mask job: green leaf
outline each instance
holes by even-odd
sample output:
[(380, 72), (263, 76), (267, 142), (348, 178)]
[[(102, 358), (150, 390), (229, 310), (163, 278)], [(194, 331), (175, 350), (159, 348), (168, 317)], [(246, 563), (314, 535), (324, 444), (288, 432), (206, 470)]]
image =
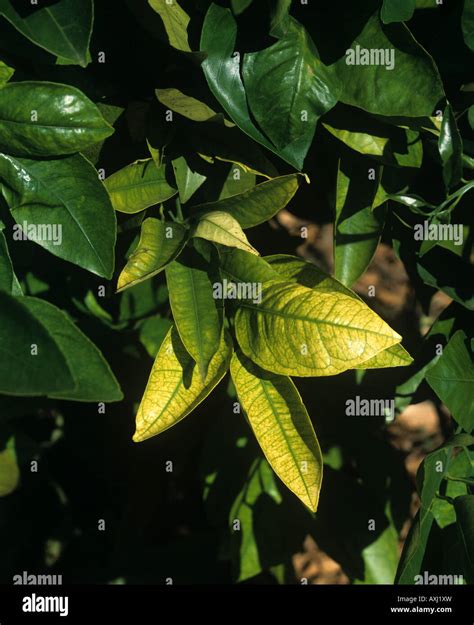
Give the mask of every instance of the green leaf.
[(92, 102), (79, 90), (74, 87), (57, 83), (26, 81), (8, 84), (0, 90), (0, 149), (12, 155), (30, 157), (58, 156), (77, 152), (110, 136), (115, 131), (105, 120), (96, 105)]
[(183, 204), (187, 202), (202, 185), (206, 180), (206, 176), (203, 175), (191, 168), (185, 158), (182, 156), (173, 160), (172, 163), (175, 175), (176, 184), (178, 188), (180, 200)]
[(443, 178), (447, 189), (449, 190), (458, 185), (461, 180), (462, 174), (462, 150), (463, 152), (462, 140), (459, 132), (453, 110), (449, 103), (444, 112), (440, 134), (438, 142), (438, 147), (443, 165)]
[(28, 11), (28, 15), (21, 17), (14, 7), (15, 3), (10, 0), (0, 0), (0, 13), (11, 23), (13, 27), (35, 44), (39, 46), (52, 54), (84, 67), (87, 65), (89, 56), (89, 43), (92, 31), (94, 10), (93, 0), (62, 0), (44, 7), (39, 6), (33, 11)]
[(192, 237), (199, 237), (209, 241), (230, 247), (234, 247), (258, 255), (258, 253), (249, 243), (238, 221), (229, 213), (222, 211), (207, 212), (199, 217), (197, 222), (194, 227), (192, 233)]
[(26, 308), (35, 318), (40, 319), (43, 326), (48, 332), (65, 357), (75, 383), (74, 390), (49, 393), (49, 397), (86, 402), (112, 402), (122, 400), (123, 396), (119, 385), (108, 364), (99, 350), (79, 329), (64, 312), (47, 302), (36, 298), (24, 297), (22, 302)]
[(215, 202), (194, 206), (193, 210), (199, 214), (217, 211), (223, 211), (230, 214), (244, 229), (256, 226), (269, 220), (281, 210), (286, 207), (293, 197), (298, 189), (299, 183), (298, 174), (285, 175), (262, 183), (240, 194)]
[(152, 437), (168, 429), (180, 421), (205, 399), (220, 381), (228, 370), (232, 353), (232, 340), (227, 332), (223, 333), (220, 347), (209, 365), (207, 376), (204, 383), (195, 369), (195, 363), (184, 347), (176, 330), (172, 328), (162, 344), (154, 363), (146, 389), (141, 401), (136, 418), (136, 431), (133, 438), (134, 442), (140, 442)]
[(179, 90), (174, 88), (160, 89), (155, 90), (156, 97), (161, 103), (170, 110), (179, 114), (193, 121), (200, 122), (221, 121), (228, 127), (235, 127), (233, 123), (224, 118), (222, 114), (216, 112), (203, 102), (185, 94)]
[(417, 483), (421, 501), (421, 507), (413, 522), (412, 527), (405, 543), (399, 564), (395, 584), (414, 584), (416, 575), (420, 574), (427, 544), (434, 518), (431, 506), (432, 502), (438, 491), (441, 483), (449, 468), (453, 455), (453, 448), (466, 448), (474, 444), (474, 438), (466, 434), (462, 434), (454, 437), (437, 450), (429, 454), (424, 460), (417, 473)]
[(309, 416), (298, 392), (291, 379), (265, 372), (239, 353), (234, 353), (231, 363), (231, 374), (240, 402), (260, 446), (272, 468), (288, 488), (313, 512), (317, 509), (322, 478), (323, 462), (320, 448)]
[(381, 18), (384, 24), (395, 22), (409, 21), (411, 19), (416, 8), (416, 0), (383, 0), (383, 5), (381, 11)]
[(352, 286), (366, 270), (372, 259), (378, 246), (385, 223), (386, 210), (384, 205), (372, 211), (372, 206), (379, 182), (371, 178), (369, 174), (368, 163), (357, 159), (349, 158), (340, 161), (337, 180), (335, 234), (334, 262), (335, 272), (335, 277), (347, 286)]
[(250, 301), (240, 302), (235, 319), (236, 336), (243, 352), (257, 364), (266, 370), (285, 375), (293, 375), (303, 377), (333, 375), (352, 368), (399, 342), (401, 337), (396, 333), (377, 315), (361, 301), (333, 291), (316, 291), (299, 285), (285, 282), (270, 282), (263, 285), (261, 303), (257, 304)]
[(166, 268), (166, 275), (170, 301), (173, 316), (180, 338), (188, 352), (197, 364), (202, 380), (205, 379), (210, 362), (217, 351), (221, 340), (223, 321), (223, 300), (215, 299), (213, 285), (221, 280), (215, 268), (217, 264), (217, 252), (213, 246), (204, 241), (197, 240), (195, 247), (186, 247), (177, 259)]
[(248, 106), (246, 92), (240, 74), (240, 57), (234, 53), (237, 34), (237, 25), (231, 11), (212, 3), (209, 8), (205, 18), (201, 35), (200, 49), (208, 55), (202, 65), (208, 84), (213, 94), (227, 113), (240, 129), (253, 139), (275, 153), (299, 170), (303, 166), (303, 162), (295, 158), (294, 154), (289, 151), (278, 151), (275, 147), (253, 123)]
[(462, 330), (458, 330), (451, 338), (442, 355), (438, 360), (426, 373), (426, 380), (441, 400), (447, 406), (456, 422), (467, 432), (471, 432), (474, 428), (474, 366), (471, 354), (466, 346), (466, 335)]
[(356, 579), (355, 583), (374, 584), (392, 584), (396, 573), (399, 556), (399, 538), (398, 533), (393, 524), (389, 524), (384, 530), (371, 544), (364, 548), (361, 555), (365, 563), (364, 579), (360, 581)]
[(223, 186), (218, 199), (221, 200), (246, 192), (256, 186), (256, 175), (253, 173), (238, 165), (233, 165), (230, 170), (226, 180)]
[(271, 24), (270, 35), (277, 37), (283, 37), (291, 26), (292, 19), (289, 14), (289, 11), (291, 7), (292, 0), (276, 0), (271, 19)]
[(252, 4), (253, 0), (231, 0), (231, 3), (232, 9), (235, 15), (238, 15), (242, 13)]
[(189, 16), (180, 6), (177, 0), (173, 0), (170, 4), (167, 0), (148, 0), (149, 5), (159, 14), (163, 21), (164, 26), (169, 39), (169, 44), (180, 51), (191, 52), (188, 40), (188, 28), (190, 20)]
[(152, 158), (135, 162), (121, 169), (110, 176), (105, 181), (105, 186), (110, 195), (113, 207), (120, 212), (133, 214), (160, 203), (176, 195), (177, 189), (170, 185), (166, 178), (166, 165), (157, 168)]
[(455, 499), (454, 504), (456, 512), (457, 522), (457, 528), (461, 544), (463, 548), (463, 552), (465, 565), (465, 574), (467, 584), (474, 584), (474, 495), (464, 495)]
[(151, 358), (155, 359), (160, 347), (172, 325), (172, 323), (169, 319), (158, 316), (147, 318), (140, 327), (139, 335), (140, 341), (147, 351)]
[(7, 293), (18, 296), (18, 295), (22, 295), (22, 290), (14, 271), (7, 244), (7, 242), (0, 226), (0, 290), (6, 291)]
[(154, 218), (147, 218), (142, 223), (140, 239), (137, 247), (130, 257), (118, 280), (117, 290), (120, 291), (133, 286), (156, 275), (177, 257), (185, 245), (187, 238), (187, 229), (177, 223), (163, 222)]
[(0, 451), (0, 497), (4, 497), (9, 495), (16, 490), (20, 481), (20, 472), (14, 447), (14, 439), (10, 439), (7, 444), (7, 446), (4, 450)]
[[(369, 112), (386, 116), (423, 117), (430, 117), (439, 102), (444, 96), (444, 89), (437, 69), (431, 57), (416, 41), (407, 27), (402, 23), (383, 27), (376, 12), (367, 21), (363, 29), (352, 42), (350, 46), (346, 46), (347, 52), (333, 65), (344, 88), (340, 98), (342, 102), (355, 106)], [(385, 51), (385, 64), (376, 63), (370, 64), (370, 53), (380, 55), (380, 51)], [(323, 21), (318, 25), (319, 29), (328, 28), (328, 24)], [(344, 21), (338, 26), (344, 33)]]
[[(2, 193), (8, 204), (15, 221), (22, 227), (26, 221), (28, 228), (34, 226), (37, 234), (35, 241), (54, 255), (73, 263), (102, 277), (111, 278), (114, 267), (114, 249), (116, 237), (116, 218), (107, 193), (97, 174), (95, 168), (80, 154), (61, 159), (37, 160), (15, 158), (4, 154), (0, 154), (0, 178), (2, 182)], [(60, 236), (52, 237), (47, 229), (47, 237), (43, 236), (45, 226), (60, 229)]]
[(7, 64), (0, 60), (0, 87), (3, 87), (10, 79), (13, 75), (15, 70), (7, 65)]
[(74, 382), (67, 361), (60, 348), (41, 321), (33, 315), (23, 303), (24, 298), (15, 298), (0, 291), (0, 350), (2, 354), (0, 365), (0, 393), (19, 396), (32, 395), (45, 395), (56, 392), (63, 392), (74, 389)]
[(463, 35), (465, 44), (470, 48), (470, 50), (474, 51), (474, 0), (464, 0), (464, 5), (461, 22)]
[(251, 112), (264, 132), (272, 141), (280, 153), (288, 153), (300, 169), (312, 142), (318, 119), (335, 105), (338, 99), (340, 87), (333, 71), (329, 69), (321, 62), (317, 49), (304, 27), (292, 18), (285, 36), (272, 46), (261, 51), (245, 55), (243, 66), (243, 77)]

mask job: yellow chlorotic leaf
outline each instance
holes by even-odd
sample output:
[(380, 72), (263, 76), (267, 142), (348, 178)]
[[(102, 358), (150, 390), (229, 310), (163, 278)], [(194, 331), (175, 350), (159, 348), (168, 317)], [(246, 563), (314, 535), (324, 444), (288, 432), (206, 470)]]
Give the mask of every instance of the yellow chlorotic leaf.
[(6, 496), (12, 493), (18, 486), (20, 478), (20, 472), (18, 467), (13, 449), (7, 447), (4, 451), (0, 452), (0, 497)]
[(266, 181), (244, 192), (219, 201), (193, 207), (199, 213), (208, 213), (212, 211), (224, 211), (228, 213), (238, 221), (242, 228), (251, 228), (267, 221), (281, 210), (286, 207), (298, 189), (299, 183), (299, 174), (291, 174)]
[(179, 90), (174, 88), (168, 88), (166, 89), (159, 89), (155, 90), (156, 96), (160, 103), (169, 109), (193, 121), (200, 122), (206, 122), (216, 120), (223, 120), (225, 125), (232, 128), (236, 125), (224, 118), (222, 114), (218, 113), (212, 109), (203, 102), (185, 94)]
[(163, 342), (154, 363), (145, 392), (142, 398), (136, 418), (136, 431), (133, 438), (134, 442), (140, 442), (152, 437), (168, 429), (180, 421), (196, 408), (210, 393), (224, 376), (228, 369), (232, 352), (232, 341), (229, 334), (225, 332), (218, 350), (210, 362), (205, 380), (201, 379), (195, 363), (184, 347), (174, 326), (168, 333)]
[(179, 224), (171, 222), (163, 222), (154, 218), (149, 218), (143, 221), (138, 246), (129, 259), (119, 278), (117, 287), (118, 291), (135, 285), (157, 274), (176, 258), (185, 245), (187, 237), (187, 230)]
[(401, 341), (401, 337), (364, 303), (343, 293), (317, 291), (292, 283), (277, 281), (270, 281), (262, 286), (262, 302), (241, 301), (235, 319), (236, 336), (243, 352), (262, 368), (280, 374), (306, 377), (334, 375), (354, 367)]
[(288, 488), (312, 511), (316, 511), (318, 503), (323, 471), (323, 461), (320, 447), (307, 411), (295, 386), (290, 378), (270, 373), (262, 370), (240, 353), (234, 353), (231, 363), (231, 375), (242, 407), (246, 413), (250, 424), (260, 446), (272, 468)]
[(187, 30), (190, 19), (188, 15), (180, 6), (177, 0), (172, 0), (170, 3), (169, 0), (148, 0), (149, 4), (160, 16), (163, 21), (164, 26), (169, 39), (170, 45), (179, 50), (186, 52), (191, 52), (188, 40), (188, 35)]
[[(285, 280), (293, 281), (319, 292), (329, 292), (341, 293), (361, 302), (364, 302), (356, 293), (331, 276), (321, 270), (313, 264), (296, 257), (285, 255), (276, 255), (263, 258)], [(354, 367), (356, 369), (386, 368), (410, 365), (414, 360), (400, 343), (395, 345), (383, 351)]]
[(392, 367), (406, 366), (410, 365), (414, 360), (401, 344), (397, 344), (377, 354), (354, 368), (359, 369), (394, 368)]
[(201, 215), (193, 231), (193, 236), (202, 238), (212, 242), (240, 249), (254, 254), (259, 255), (257, 251), (250, 244), (238, 221), (228, 213), (221, 211), (214, 211)]

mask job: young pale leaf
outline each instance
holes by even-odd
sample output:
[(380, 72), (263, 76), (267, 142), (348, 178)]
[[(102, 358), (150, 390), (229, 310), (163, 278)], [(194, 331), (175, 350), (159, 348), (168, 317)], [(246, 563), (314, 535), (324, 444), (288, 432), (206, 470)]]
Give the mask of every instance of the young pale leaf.
[(120, 401), (123, 397), (120, 387), (107, 362), (97, 347), (79, 329), (64, 312), (44, 300), (31, 297), (24, 297), (21, 301), (30, 313), (39, 319), (62, 352), (67, 362), (75, 383), (74, 390), (63, 392), (49, 393), (49, 397), (86, 402), (109, 402)]
[(223, 118), (222, 114), (217, 113), (203, 102), (185, 94), (179, 90), (174, 88), (160, 89), (155, 90), (156, 97), (165, 107), (193, 121), (200, 122), (219, 121), (223, 120), (225, 125), (233, 128), (235, 124)]
[(206, 177), (197, 171), (193, 170), (188, 164), (185, 158), (181, 156), (173, 160), (172, 163), (175, 176), (176, 184), (178, 188), (181, 203), (186, 203), (203, 184), (206, 180)]
[(73, 263), (102, 277), (111, 278), (114, 267), (114, 249), (116, 237), (116, 218), (108, 195), (93, 166), (80, 154), (61, 159), (37, 160), (17, 158), (0, 153), (0, 174), (3, 184), (1, 189), (16, 222), (21, 226), (27, 224), (25, 235), (29, 237), (54, 255)]
[(243, 352), (257, 364), (266, 370), (285, 375), (293, 375), (303, 377), (333, 375), (354, 367), (399, 342), (402, 338), (362, 301), (334, 291), (313, 290), (296, 284), (278, 281), (264, 284), (262, 288), (262, 300), (260, 304), (248, 301), (240, 303), (235, 319), (236, 336)]
[(30, 157), (59, 156), (78, 152), (100, 141), (113, 134), (114, 130), (103, 117), (97, 106), (80, 91), (72, 86), (48, 82), (26, 81), (8, 84), (0, 90), (0, 149), (12, 155)]
[(26, 396), (45, 395), (56, 392), (64, 392), (74, 389), (75, 383), (66, 359), (58, 345), (40, 319), (33, 315), (23, 303), (24, 298), (16, 298), (0, 291), (0, 352), (2, 356), (0, 364), (0, 392), (11, 395)]
[(20, 471), (18, 466), (15, 452), (12, 446), (7, 445), (7, 446), (4, 450), (0, 451), (0, 497), (4, 497), (15, 491), (20, 481)]
[(177, 190), (166, 181), (166, 166), (157, 167), (152, 158), (135, 162), (114, 173), (105, 180), (105, 185), (110, 195), (113, 207), (118, 211), (130, 214), (137, 213), (151, 206), (158, 204), (176, 195)]
[(192, 236), (202, 238), (219, 244), (244, 250), (253, 254), (258, 255), (258, 253), (250, 244), (239, 223), (233, 216), (226, 212), (222, 211), (213, 211), (204, 214), (198, 218), (199, 220), (194, 227)]
[(92, 30), (94, 9), (93, 0), (60, 0), (53, 4), (49, 3), (45, 6), (38, 5), (33, 12), (31, 8), (24, 17), (18, 13), (12, 0), (0, 0), (0, 12), (12, 25), (17, 30), (35, 44), (49, 52), (70, 62), (84, 67), (88, 64), (89, 53), (88, 49)]
[(217, 265), (217, 252), (210, 243), (197, 239), (195, 247), (186, 247), (177, 259), (166, 268), (166, 275), (171, 307), (176, 328), (185, 347), (197, 364), (201, 378), (205, 379), (210, 362), (219, 347), (221, 340), (223, 321), (223, 302), (215, 298), (213, 285), (220, 280), (219, 272), (215, 269)]
[(22, 289), (14, 272), (6, 240), (0, 225), (0, 289), (12, 295), (22, 295)]
[(285, 36), (272, 46), (259, 52), (245, 54), (243, 69), (244, 82), (251, 111), (261, 128), (279, 150), (287, 150), (302, 165), (312, 141), (318, 119), (337, 104), (340, 86), (333, 70), (328, 68), (321, 62), (317, 49), (304, 27), (295, 20), (290, 18), (289, 26)]
[(383, 0), (383, 4), (381, 10), (381, 18), (383, 23), (386, 24), (397, 22), (407, 21), (411, 19), (416, 8), (416, 0)]
[(296, 173), (266, 181), (240, 194), (215, 202), (199, 205), (192, 208), (200, 214), (215, 211), (224, 211), (237, 220), (242, 228), (251, 228), (269, 220), (289, 203), (297, 191), (299, 184), (299, 178)]
[(210, 363), (204, 383), (196, 369), (195, 363), (184, 347), (174, 326), (167, 335), (161, 346), (153, 366), (148, 383), (140, 404), (136, 418), (136, 431), (133, 438), (134, 442), (140, 442), (152, 437), (168, 429), (180, 421), (196, 408), (210, 393), (217, 385), (224, 376), (228, 370), (232, 353), (232, 340), (227, 332), (223, 333), (220, 346)]
[(246, 413), (253, 431), (261, 448), (274, 471), (291, 491), (313, 512), (317, 509), (322, 478), (323, 462), (321, 451), (309, 416), (298, 392), (290, 378), (273, 374), (262, 370), (240, 353), (234, 353), (230, 366), (232, 378), (242, 407)]
[(182, 9), (177, 0), (173, 0), (171, 3), (167, 0), (148, 0), (149, 5), (159, 14), (163, 21), (166, 32), (168, 36), (170, 45), (181, 51), (187, 52), (191, 51), (188, 40), (188, 33), (187, 31), (190, 19), (187, 13)]
[(137, 247), (130, 257), (118, 280), (117, 291), (126, 289), (152, 277), (161, 271), (178, 256), (186, 243), (187, 231), (183, 226), (172, 222), (163, 222), (154, 218), (147, 218), (142, 223), (140, 239)]
[(10, 79), (13, 75), (15, 70), (7, 65), (7, 64), (0, 60), (0, 87), (3, 87)]
[(466, 336), (462, 330), (458, 330), (452, 337), (438, 360), (426, 373), (426, 380), (441, 400), (447, 406), (456, 422), (467, 432), (471, 432), (474, 428), (474, 366), (471, 354), (465, 344)]

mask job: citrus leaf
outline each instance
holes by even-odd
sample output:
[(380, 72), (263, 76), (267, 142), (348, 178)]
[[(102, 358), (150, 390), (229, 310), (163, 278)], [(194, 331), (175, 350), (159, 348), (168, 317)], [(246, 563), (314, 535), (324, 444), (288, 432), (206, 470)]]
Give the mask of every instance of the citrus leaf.
[(166, 166), (157, 167), (152, 158), (132, 163), (111, 175), (104, 182), (109, 193), (114, 209), (124, 213), (133, 214), (160, 203), (176, 195), (177, 190), (166, 181)]
[(80, 90), (68, 85), (48, 82), (25, 81), (7, 84), (0, 91), (0, 149), (12, 155), (30, 157), (58, 156), (76, 153), (110, 136), (115, 130), (108, 124), (95, 104), (86, 97)]
[(14, 295), (22, 295), (22, 290), (14, 271), (5, 237), (0, 226), (0, 290), (6, 291), (8, 293)]
[(450, 339), (441, 356), (433, 366), (426, 372), (426, 380), (441, 400), (447, 406), (456, 422), (467, 432), (471, 432), (474, 428), (474, 366), (471, 354), (465, 345), (466, 335), (462, 330), (458, 330)]
[(456, 517), (458, 521), (457, 526), (458, 533), (463, 550), (463, 554), (465, 571), (466, 582), (470, 584), (474, 583), (474, 495), (465, 495), (455, 498), (454, 505), (456, 512)]
[(194, 171), (188, 164), (185, 158), (181, 156), (173, 160), (172, 163), (175, 175), (176, 184), (178, 188), (181, 203), (186, 203), (203, 184), (206, 180), (206, 176), (202, 175), (198, 171)]
[[(1, 191), (9, 206), (14, 219), (21, 226), (26, 222), (29, 227), (33, 226), (37, 233), (35, 242), (52, 254), (77, 265), (102, 277), (111, 278), (114, 267), (114, 249), (116, 237), (116, 218), (108, 195), (93, 166), (80, 154), (61, 159), (31, 160), (0, 154), (0, 177), (2, 181)], [(61, 229), (60, 237), (43, 236), (41, 229), (46, 227)]]
[(462, 18), (461, 22), (464, 41), (466, 45), (470, 48), (470, 50), (474, 51), (474, 0), (465, 0), (462, 14)]
[(215, 271), (217, 251), (211, 245), (204, 241), (197, 240), (195, 247), (186, 247), (177, 259), (166, 268), (166, 275), (171, 307), (176, 328), (185, 347), (197, 364), (201, 377), (205, 379), (210, 361), (219, 348), (223, 324), (223, 300), (215, 300), (213, 286), (220, 278), (219, 273)]
[(313, 512), (317, 509), (322, 478), (323, 462), (320, 448), (309, 416), (298, 392), (290, 378), (273, 374), (262, 370), (240, 353), (234, 353), (230, 366), (232, 378), (240, 402), (260, 446), (272, 468), (288, 488)]
[(207, 212), (198, 218), (199, 219), (193, 230), (193, 236), (202, 238), (225, 246), (238, 248), (257, 255), (259, 254), (249, 243), (239, 223), (233, 216), (226, 212), (222, 211)]
[(193, 121), (200, 122), (219, 121), (223, 121), (226, 126), (231, 127), (236, 125), (224, 118), (222, 114), (216, 112), (203, 102), (185, 94), (179, 90), (174, 88), (160, 89), (155, 90), (156, 97), (161, 103), (170, 110), (175, 112)]
[(0, 60), (0, 87), (4, 86), (10, 79), (13, 75), (15, 70), (7, 65), (7, 64)]
[(32, 395), (46, 395), (50, 393), (64, 391), (73, 389), (75, 385), (67, 361), (58, 345), (47, 329), (38, 318), (31, 313), (22, 302), (24, 298), (16, 298), (0, 291), (0, 350), (2, 354), (0, 365), (0, 393), (19, 396)]
[(269, 220), (289, 203), (298, 189), (299, 181), (297, 174), (291, 174), (266, 181), (240, 194), (215, 202), (199, 205), (192, 208), (199, 213), (215, 211), (224, 211), (237, 220), (242, 228), (251, 228)]
[(179, 224), (171, 222), (163, 222), (154, 218), (146, 218), (142, 224), (140, 238), (137, 248), (130, 257), (118, 280), (117, 290), (120, 291), (135, 285), (154, 276), (161, 271), (178, 256), (185, 244), (187, 237), (187, 230)]
[(224, 376), (228, 369), (232, 352), (232, 342), (228, 333), (224, 331), (219, 349), (210, 363), (206, 379), (204, 383), (196, 370), (195, 363), (184, 347), (174, 326), (168, 333), (160, 348), (152, 369), (145, 392), (142, 398), (136, 418), (136, 431), (133, 438), (134, 442), (141, 442), (166, 430), (180, 421), (196, 408), (210, 393)]
[(449, 190), (458, 185), (461, 180), (462, 174), (462, 161), (463, 143), (457, 125), (453, 110), (449, 103), (444, 112), (438, 144), (439, 153), (443, 164), (443, 178), (447, 189)]
[(191, 52), (188, 40), (188, 27), (190, 20), (189, 16), (180, 6), (177, 0), (170, 2), (166, 0), (148, 0), (149, 5), (159, 14), (163, 21), (164, 26), (169, 39), (169, 44), (180, 51)]
[(68, 61), (85, 67), (88, 63), (89, 55), (89, 43), (92, 31), (94, 9), (93, 0), (61, 0), (50, 6), (39, 7), (22, 18), (17, 12), (11, 0), (0, 0), (0, 13), (11, 23), (13, 27), (35, 44), (49, 52)]
[(244, 83), (251, 111), (261, 128), (279, 150), (288, 152), (301, 167), (312, 142), (318, 119), (337, 103), (340, 86), (334, 72), (322, 63), (316, 48), (305, 28), (291, 17), (286, 34), (277, 43), (263, 50), (245, 55), (243, 66)]
[(383, 0), (383, 4), (381, 10), (381, 18), (384, 24), (388, 24), (394, 22), (398, 22), (407, 21), (411, 19), (416, 8), (416, 0)]
[(4, 497), (15, 491), (18, 486), (20, 479), (20, 471), (18, 466), (15, 452), (13, 446), (8, 445), (4, 450), (0, 451), (0, 497)]
[(107, 362), (97, 347), (79, 329), (64, 312), (46, 301), (31, 297), (24, 297), (21, 302), (35, 317), (39, 319), (61, 350), (67, 362), (75, 383), (75, 389), (65, 392), (49, 393), (49, 397), (86, 402), (112, 402), (124, 399), (119, 385)]

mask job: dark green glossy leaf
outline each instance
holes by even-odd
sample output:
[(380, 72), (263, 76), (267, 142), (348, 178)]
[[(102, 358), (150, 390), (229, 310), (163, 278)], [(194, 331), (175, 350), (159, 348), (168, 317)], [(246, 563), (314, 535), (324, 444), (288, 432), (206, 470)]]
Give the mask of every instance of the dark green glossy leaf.
[(377, 174), (367, 161), (349, 158), (341, 161), (339, 167), (337, 183), (334, 261), (335, 261), (335, 277), (348, 287), (352, 286), (366, 270), (375, 253), (381, 236), (385, 221), (385, 207), (380, 207), (372, 211), (372, 206), (378, 185)]
[(23, 35), (37, 45), (51, 53), (68, 61), (85, 67), (88, 62), (88, 53), (89, 43), (92, 31), (94, 6), (92, 0), (61, 0), (53, 4), (49, 3), (45, 7), (40, 4), (23, 17), (18, 13), (12, 0), (0, 0), (0, 13)]
[(2, 290), (13, 295), (22, 295), (22, 289), (14, 272), (6, 240), (0, 224), (0, 290)]
[(474, 429), (474, 366), (471, 353), (466, 346), (466, 334), (460, 330), (453, 335), (438, 361), (427, 371), (426, 379), (438, 396), (448, 408), (456, 421), (465, 431), (470, 432)]
[(462, 152), (463, 150), (462, 141), (451, 105), (448, 104), (444, 112), (442, 124), (438, 144), (439, 151), (443, 165), (443, 176), (446, 188), (449, 190), (454, 187), (460, 182), (462, 175)]
[(394, 22), (408, 21), (412, 17), (416, 7), (416, 0), (383, 0), (383, 4), (381, 10), (381, 18), (384, 24), (388, 24)]
[[(3, 184), (2, 191), (16, 222), (22, 227), (26, 221), (28, 226), (33, 226), (37, 233), (36, 242), (51, 253), (103, 277), (111, 278), (114, 266), (114, 248), (116, 236), (116, 218), (106, 190), (98, 178), (97, 171), (84, 157), (78, 154), (67, 158), (42, 161), (16, 158), (0, 153), (0, 178)], [(44, 235), (43, 228), (48, 226), (52, 229)], [(54, 233), (54, 227), (58, 236), (51, 237), (50, 232)]]
[(108, 364), (99, 350), (77, 327), (64, 312), (47, 302), (36, 298), (26, 297), (21, 300), (26, 309), (38, 319), (60, 349), (64, 356), (75, 383), (74, 390), (49, 393), (50, 397), (85, 402), (109, 402), (118, 401), (123, 398), (119, 385)]
[(0, 392), (12, 395), (44, 395), (56, 392), (63, 392), (74, 389), (75, 384), (65, 356), (48, 330), (36, 316), (32, 314), (22, 302), (24, 298), (15, 298), (0, 291), (0, 350), (2, 354), (0, 365)]
[(96, 105), (92, 102), (79, 90), (71, 86), (48, 82), (24, 81), (26, 82), (10, 83), (0, 90), (0, 149), (12, 155), (29, 157), (58, 156), (77, 152), (110, 136), (114, 131), (103, 117)]
[(340, 90), (340, 86), (332, 70), (328, 69), (321, 61), (316, 47), (304, 27), (296, 21), (292, 19), (284, 37), (272, 46), (259, 52), (246, 54), (243, 65), (243, 76), (248, 101), (253, 115), (262, 129), (281, 153), (291, 155), (301, 168), (312, 141), (318, 119), (336, 104)]

